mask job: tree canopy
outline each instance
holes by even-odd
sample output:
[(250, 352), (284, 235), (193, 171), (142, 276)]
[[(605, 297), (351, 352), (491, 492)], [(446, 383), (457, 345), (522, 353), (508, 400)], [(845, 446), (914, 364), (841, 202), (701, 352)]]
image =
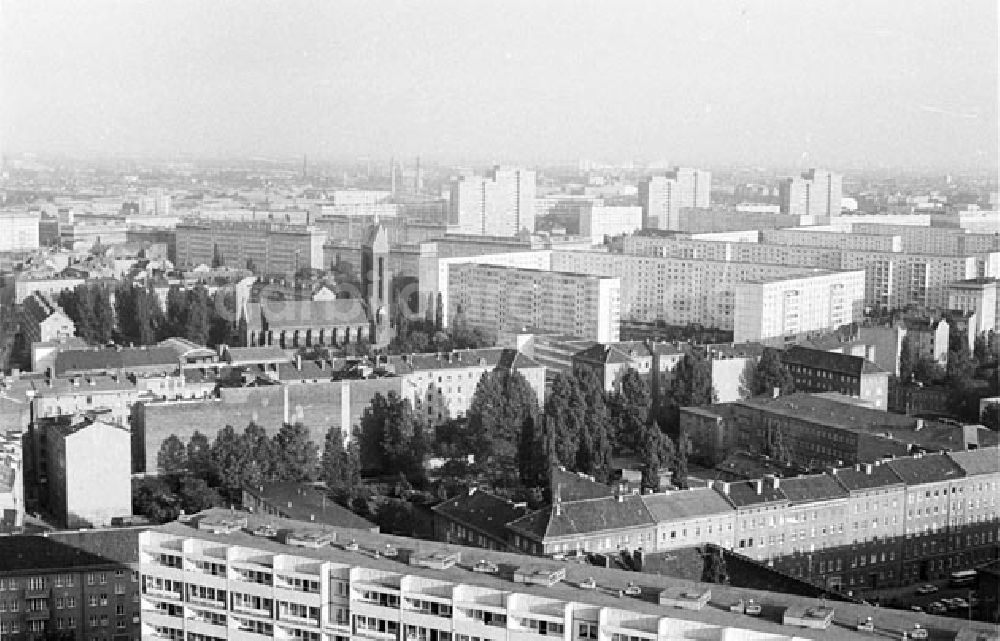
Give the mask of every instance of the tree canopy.
[(755, 370), (754, 395), (771, 395), (775, 389), (782, 395), (793, 392), (795, 388), (794, 380), (786, 365), (782, 362), (779, 350), (769, 347), (765, 347)]

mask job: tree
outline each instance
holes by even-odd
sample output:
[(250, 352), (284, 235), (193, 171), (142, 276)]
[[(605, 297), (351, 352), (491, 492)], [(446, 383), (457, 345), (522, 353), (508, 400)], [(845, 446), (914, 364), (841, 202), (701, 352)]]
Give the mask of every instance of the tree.
[(912, 344), (908, 335), (903, 337), (900, 347), (899, 364), (899, 376), (902, 381), (907, 383), (913, 380), (915, 371), (915, 365)]
[(157, 467), (160, 473), (166, 474), (179, 473), (184, 471), (187, 467), (186, 449), (181, 439), (172, 433), (161, 444), (157, 458)]
[(178, 490), (178, 495), (181, 508), (187, 513), (196, 513), (212, 507), (222, 506), (222, 499), (219, 493), (208, 485), (204, 479), (187, 476), (181, 480)]
[(238, 489), (242, 487), (246, 467), (250, 459), (250, 455), (244, 440), (231, 425), (227, 425), (218, 432), (211, 448), (211, 461), (221, 486), (228, 489)]
[(208, 338), (210, 323), (209, 296), (205, 287), (200, 284), (187, 292), (186, 297), (187, 310), (183, 336), (197, 344), (204, 345), (208, 344)]
[(246, 454), (247, 459), (241, 484), (257, 485), (278, 480), (276, 469), (278, 462), (275, 445), (262, 427), (252, 420), (244, 430), (241, 438), (243, 450)]
[(211, 456), (211, 444), (206, 436), (197, 429), (191, 436), (186, 447), (187, 471), (197, 478), (201, 478), (207, 481), (213, 479), (213, 472)]
[(557, 373), (552, 382), (551, 389), (546, 397), (544, 410), (545, 428), (549, 433), (554, 461), (568, 467), (575, 467), (580, 435), (584, 430), (586, 402), (574, 377), (563, 373)]
[(331, 427), (326, 434), (320, 472), (320, 477), (326, 484), (329, 489), (342, 500), (349, 501), (355, 497), (357, 488), (360, 484), (360, 460), (356, 444), (353, 439), (345, 445), (344, 432), (338, 427)]
[(994, 431), (1000, 431), (1000, 403), (993, 402), (986, 405), (980, 415), (980, 422), (985, 426)]
[(579, 366), (574, 368), (573, 374), (576, 384), (585, 403), (583, 410), (584, 414), (583, 427), (580, 437), (574, 470), (594, 476), (603, 483), (610, 477), (611, 471), (612, 442), (614, 438), (614, 423), (603, 387), (594, 370), (588, 367)]
[(644, 423), (640, 439), (642, 444), (639, 453), (639, 458), (642, 469), (643, 478), (642, 483), (644, 487), (658, 489), (659, 484), (658, 475), (659, 471), (673, 460), (675, 456), (675, 450), (674, 443), (660, 428), (656, 421)]
[(786, 365), (782, 362), (780, 353), (776, 348), (765, 347), (755, 370), (754, 395), (771, 395), (775, 389), (782, 395), (794, 392), (794, 380)]
[(651, 401), (648, 385), (635, 369), (630, 367), (623, 373), (618, 382), (617, 391), (610, 399), (611, 412), (615, 431), (615, 441), (618, 445), (631, 452), (637, 452), (642, 445), (642, 437), (645, 425), (649, 420)]
[(710, 405), (714, 400), (714, 391), (712, 387), (712, 366), (702, 348), (690, 348), (673, 371), (673, 378), (663, 397), (658, 413), (658, 420), (668, 435), (676, 438), (680, 427), (680, 408), (685, 407)]
[(728, 584), (729, 578), (725, 560), (722, 549), (715, 546), (711, 546), (703, 553), (703, 567), (702, 582), (720, 584)]
[(156, 523), (163, 523), (175, 520), (180, 512), (180, 500), (173, 492), (169, 484), (164, 478), (149, 477), (142, 479), (133, 480), (132, 494), (133, 513), (144, 516)]
[(175, 336), (179, 337), (185, 335), (185, 329), (187, 322), (187, 299), (185, 291), (178, 286), (171, 286), (167, 292), (166, 307), (165, 334), (163, 338), (171, 337)]
[(673, 485), (684, 490), (688, 488), (688, 458), (690, 447), (686, 424), (683, 420), (679, 422), (677, 440), (675, 446), (675, 456), (673, 460), (672, 481)]
[(293, 424), (285, 423), (273, 439), (272, 446), (274, 461), (274, 467), (272, 472), (275, 480), (303, 482), (315, 480), (319, 463), (316, 444), (310, 439), (308, 430), (300, 421)]
[(365, 466), (384, 472), (403, 472), (412, 479), (423, 476), (423, 459), (426, 454), (426, 440), (424, 436), (423, 417), (414, 414), (408, 401), (391, 392), (386, 396), (377, 393), (361, 417), (359, 434), (361, 458)]
[(468, 412), (468, 431), (472, 441), (477, 464), (482, 468), (498, 472), (502, 477), (512, 479), (518, 475), (518, 444), (521, 440), (525, 422), (535, 420), (538, 412), (538, 401), (534, 390), (521, 373), (516, 370), (498, 367), (480, 378)]
[(106, 344), (112, 340), (116, 321), (114, 311), (111, 302), (109, 290), (105, 287), (95, 287), (93, 302), (94, 317), (96, 325), (94, 336), (97, 341), (101, 344)]

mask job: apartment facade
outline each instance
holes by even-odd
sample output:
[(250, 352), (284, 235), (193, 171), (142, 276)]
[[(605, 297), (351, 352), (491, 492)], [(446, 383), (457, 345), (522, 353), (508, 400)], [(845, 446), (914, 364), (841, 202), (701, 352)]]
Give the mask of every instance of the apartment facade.
[(711, 172), (697, 169), (677, 167), (662, 175), (651, 176), (641, 181), (638, 186), (638, 195), (643, 214), (643, 228), (648, 229), (675, 230), (681, 229), (680, 215), (682, 209), (693, 208), (705, 209), (710, 207)]
[(456, 233), (486, 236), (516, 236), (523, 231), (534, 232), (536, 179), (536, 172), (524, 169), (494, 167), (485, 177), (468, 175), (459, 177), (451, 183), (448, 228)]
[(5, 231), (0, 237), (0, 253), (7, 252), (20, 252), (37, 250), (39, 246), (39, 232), (40, 214), (36, 212), (21, 212), (12, 211), (8, 212), (0, 212), (0, 227)]
[(448, 283), (449, 315), (453, 318), (460, 308), (467, 324), (493, 334), (530, 327), (602, 342), (613, 342), (619, 339), (621, 315), (621, 282), (619, 278), (594, 276), (583, 273), (536, 270), (470, 263), (450, 264)]
[(80, 532), (53, 532), (43, 536), (20, 536), (0, 537), (0, 636), (5, 639), (22, 640), (56, 638), (78, 641), (105, 639), (112, 641), (137, 641), (141, 640), (138, 558), (138, 532), (129, 528)]
[(817, 392), (832, 391), (849, 396), (869, 401), (875, 409), (887, 410), (888, 398), (889, 373), (863, 357), (798, 346), (791, 346), (782, 353), (782, 360), (795, 381), (796, 390), (806, 392)]
[(996, 329), (998, 313), (1000, 309), (1000, 298), (997, 293), (1000, 286), (996, 278), (977, 278), (952, 283), (948, 289), (948, 309), (974, 313), (975, 317), (974, 332), (978, 334)]
[(327, 234), (314, 226), (267, 222), (247, 221), (199, 220), (178, 224), (176, 228), (176, 263), (178, 267), (187, 268), (220, 263), (225, 266), (239, 269), (250, 268), (257, 274), (288, 274), (304, 268), (323, 269), (323, 246)]
[(69, 317), (49, 295), (36, 292), (27, 297), (21, 305), (21, 328), (26, 343), (56, 341), (75, 336), (76, 326)]
[(798, 176), (785, 179), (779, 185), (779, 194), (781, 213), (791, 215), (806, 215), (824, 217), (836, 217), (840, 215), (842, 195), (842, 176), (832, 172), (815, 169), (811, 169)]

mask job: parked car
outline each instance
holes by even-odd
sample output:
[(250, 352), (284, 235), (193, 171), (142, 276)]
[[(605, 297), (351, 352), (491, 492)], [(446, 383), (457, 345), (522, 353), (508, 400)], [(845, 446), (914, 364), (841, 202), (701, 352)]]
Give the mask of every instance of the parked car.
[(760, 616), (762, 612), (762, 606), (757, 602), (751, 599), (747, 603), (744, 610), (745, 614), (752, 616)]
[(923, 595), (935, 593), (939, 591), (939, 589), (937, 586), (930, 584), (926, 584), (917, 588), (917, 593)]
[(910, 632), (909, 637), (912, 639), (918, 640), (929, 639), (928, 629), (921, 627), (919, 623), (915, 623), (913, 628)]
[(498, 573), (499, 569), (496, 563), (485, 560), (481, 560), (475, 564), (472, 569), (475, 572), (493, 574)]
[(924, 612), (924, 608), (918, 605), (912, 605), (911, 607), (910, 605), (910, 610), (914, 612)]
[(579, 583), (579, 587), (582, 589), (587, 589), (591, 590), (596, 589), (597, 585), (595, 579), (592, 577), (590, 577)]
[(352, 539), (351, 541), (344, 545), (344, 549), (348, 551), (359, 551), (359, 545), (356, 540)]
[(928, 613), (938, 615), (946, 613), (948, 608), (945, 604), (939, 601), (936, 601), (928, 605), (926, 609)]
[(633, 582), (629, 582), (627, 586), (623, 589), (626, 596), (641, 596), (641, 589), (638, 585)]
[(865, 618), (859, 618), (857, 623), (856, 630), (864, 632), (875, 632), (875, 627), (873, 617), (870, 616)]

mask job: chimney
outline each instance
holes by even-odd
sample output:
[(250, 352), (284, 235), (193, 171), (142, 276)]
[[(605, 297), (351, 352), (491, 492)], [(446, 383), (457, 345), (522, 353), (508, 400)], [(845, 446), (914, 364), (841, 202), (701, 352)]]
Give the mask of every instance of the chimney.
[(779, 489), (780, 484), (780, 480), (778, 476), (774, 475), (770, 475), (771, 484), (772, 488), (776, 490)]
[(866, 465), (865, 463), (865, 471), (866, 475), (871, 475), (872, 473), (873, 467), (871, 463), (867, 463)]
[(915, 431), (919, 431), (924, 428), (924, 419), (917, 418), (916, 421), (915, 427)]
[(296, 354), (295, 361), (296, 370), (301, 371), (302, 367), (302, 359), (300, 354)]
[(468, 496), (472, 496), (476, 493), (477, 489), (475, 486), (470, 486), (468, 490)]
[(326, 365), (326, 360), (322, 358), (319, 362), (319, 367), (321, 371), (325, 371)]
[(855, 470), (856, 472), (860, 472), (861, 470), (861, 464), (859, 463), (857, 464), (855, 464)]
[(754, 481), (756, 492), (759, 496), (760, 495), (762, 494), (763, 486), (763, 479), (757, 479)]
[(617, 502), (622, 503), (624, 502), (624, 494), (622, 493), (618, 493), (617, 492), (616, 497)]
[(775, 386), (772, 390), (772, 398), (778, 398), (780, 395), (780, 388)]
[(729, 483), (724, 481), (720, 481), (720, 484), (721, 490), (724, 495), (729, 496), (730, 492), (730, 485)]
[(289, 501), (287, 503), (287, 508), (292, 508), (292, 503), (293, 502)]

